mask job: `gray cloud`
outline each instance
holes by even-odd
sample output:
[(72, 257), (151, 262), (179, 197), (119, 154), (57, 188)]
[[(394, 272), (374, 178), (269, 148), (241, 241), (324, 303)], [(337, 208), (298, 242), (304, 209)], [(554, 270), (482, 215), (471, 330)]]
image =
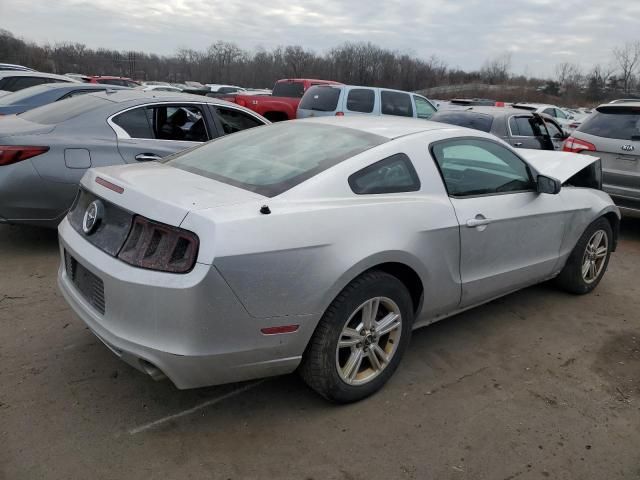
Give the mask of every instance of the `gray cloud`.
[(232, 41), (244, 48), (297, 44), (320, 52), (345, 41), (370, 41), (382, 47), (404, 51), (422, 57), (437, 56), (453, 66), (468, 70), (479, 68), (486, 58), (511, 51), (514, 73), (550, 75), (556, 63), (567, 61), (577, 63), (586, 69), (596, 63), (611, 63), (611, 48), (638, 39), (636, 25), (640, 10), (640, 2), (621, 2), (614, 6), (595, 0), (494, 0), (377, 0), (346, 2), (340, 0), (270, 1), (245, 0), (241, 2), (194, 0), (58, 0), (50, 2), (34, 2), (26, 0), (1, 0), (0, 5), (0, 26), (28, 40), (43, 42), (71, 41), (84, 43), (89, 46), (128, 50), (133, 49), (163, 54), (174, 53), (178, 47), (203, 49), (216, 40)]

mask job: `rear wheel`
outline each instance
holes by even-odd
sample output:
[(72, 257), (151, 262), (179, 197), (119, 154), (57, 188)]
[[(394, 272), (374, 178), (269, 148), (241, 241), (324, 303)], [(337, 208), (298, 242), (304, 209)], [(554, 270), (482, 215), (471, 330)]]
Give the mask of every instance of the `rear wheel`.
[(594, 289), (601, 280), (608, 266), (613, 240), (611, 224), (604, 218), (600, 218), (591, 224), (580, 238), (569, 257), (565, 266), (557, 278), (556, 283), (562, 288), (570, 293), (581, 294), (588, 293)]
[(397, 367), (409, 341), (413, 319), (411, 298), (404, 284), (395, 277), (384, 272), (372, 271), (361, 276), (346, 287), (325, 312), (305, 352), (299, 372), (308, 385), (329, 400), (342, 403), (357, 401), (370, 395), (382, 387), (391, 376)]

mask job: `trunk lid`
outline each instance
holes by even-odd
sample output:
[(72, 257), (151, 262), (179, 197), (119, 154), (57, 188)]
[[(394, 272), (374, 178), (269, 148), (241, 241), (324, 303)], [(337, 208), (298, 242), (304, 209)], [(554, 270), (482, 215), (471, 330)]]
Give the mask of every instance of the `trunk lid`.
[[(172, 226), (179, 226), (189, 211), (205, 209), (263, 199), (261, 195), (160, 163), (150, 162), (151, 163), (115, 166), (91, 169), (86, 173), (81, 182), (83, 187), (126, 210)], [(123, 190), (118, 192), (106, 185), (105, 181)]]
[(34, 135), (46, 134), (54, 130), (55, 125), (46, 125), (33, 122), (22, 119), (20, 116), (12, 115), (9, 115), (0, 117), (0, 139), (13, 136)]
[(567, 152), (563, 152), (540, 150), (528, 150), (522, 149), (517, 152), (540, 174), (554, 178), (563, 183), (582, 170), (592, 164), (598, 161), (599, 157)]

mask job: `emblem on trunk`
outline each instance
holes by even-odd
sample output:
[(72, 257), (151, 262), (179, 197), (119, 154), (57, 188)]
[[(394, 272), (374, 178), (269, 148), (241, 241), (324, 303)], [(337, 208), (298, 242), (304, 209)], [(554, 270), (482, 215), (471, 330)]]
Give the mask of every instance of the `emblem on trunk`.
[(83, 232), (87, 235), (93, 233), (100, 223), (102, 219), (104, 208), (102, 202), (99, 200), (95, 200), (89, 204), (85, 212), (82, 225)]
[(630, 144), (625, 144), (627, 145), (624, 145), (620, 148), (624, 151), (632, 151), (634, 150), (634, 146)]

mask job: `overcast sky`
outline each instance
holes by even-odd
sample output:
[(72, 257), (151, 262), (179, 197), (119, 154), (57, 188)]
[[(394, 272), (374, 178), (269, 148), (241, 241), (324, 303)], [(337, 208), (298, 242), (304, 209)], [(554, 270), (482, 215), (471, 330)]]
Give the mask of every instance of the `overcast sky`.
[(203, 49), (216, 40), (231, 41), (246, 49), (295, 44), (320, 52), (345, 41), (370, 41), (384, 48), (395, 49), (421, 57), (438, 56), (450, 66), (470, 70), (479, 68), (486, 58), (508, 51), (512, 52), (513, 73), (545, 76), (552, 73), (555, 64), (566, 61), (578, 63), (585, 69), (596, 63), (611, 63), (611, 48), (639, 38), (640, 1), (636, 0), (486, 0), (307, 0), (300, 2), (289, 0), (89, 0), (0, 0), (0, 27), (11, 31), (17, 36), (38, 42), (74, 41), (97, 47), (125, 50), (133, 49), (162, 54), (174, 53), (179, 47)]

